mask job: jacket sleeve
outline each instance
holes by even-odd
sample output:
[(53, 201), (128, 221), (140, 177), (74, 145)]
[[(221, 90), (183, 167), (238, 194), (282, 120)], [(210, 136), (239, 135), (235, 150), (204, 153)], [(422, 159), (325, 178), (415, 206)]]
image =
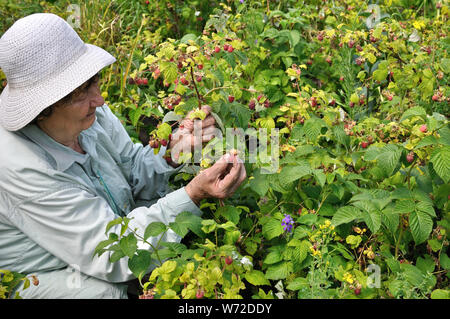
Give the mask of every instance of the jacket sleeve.
[[(112, 252), (106, 252), (100, 256), (94, 254), (96, 246), (103, 240), (108, 239), (105, 233), (106, 225), (117, 217), (104, 199), (76, 186), (69, 184), (54, 183), (54, 181), (48, 181), (52, 187), (33, 196), (18, 202), (8, 209), (10, 221), (25, 234), (43, 248), (59, 259), (70, 265), (76, 265), (81, 272), (87, 275), (111, 282), (123, 282), (134, 278), (128, 267), (128, 257), (125, 257), (114, 263), (109, 261)], [(185, 211), (199, 214), (198, 208), (191, 200), (183, 187), (168, 194), (149, 207), (139, 207), (130, 212), (127, 217), (131, 218), (125, 235), (129, 234), (129, 229), (135, 229), (138, 234), (143, 235), (146, 227), (151, 222), (158, 221), (167, 224), (173, 221), (178, 214)], [(178, 242), (181, 238), (169, 229), (162, 241), (171, 242)], [(148, 240), (152, 245), (156, 246), (159, 238), (151, 236)], [(115, 225), (110, 231), (119, 234), (121, 225)]]
[(148, 205), (172, 190), (168, 185), (170, 176), (182, 169), (183, 165), (175, 168), (169, 165), (162, 156), (167, 148), (162, 146), (158, 154), (154, 154), (154, 150), (147, 145), (146, 147), (139, 143), (133, 143), (125, 129), (118, 118), (113, 114), (107, 105), (102, 106), (102, 118), (100, 118), (101, 124), (108, 133), (123, 161), (131, 161), (131, 173), (129, 177), (129, 181), (137, 206)]

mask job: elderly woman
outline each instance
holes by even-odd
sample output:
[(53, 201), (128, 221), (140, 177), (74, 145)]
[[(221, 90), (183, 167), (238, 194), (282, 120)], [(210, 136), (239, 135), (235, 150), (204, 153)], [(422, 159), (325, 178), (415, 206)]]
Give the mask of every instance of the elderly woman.
[[(116, 60), (101, 48), (83, 42), (67, 22), (55, 15), (38, 13), (18, 20), (0, 39), (0, 67), (7, 76), (7, 84), (0, 97), (0, 186), (0, 268), (37, 276), (40, 283), (21, 292), (23, 298), (127, 298), (127, 287), (124, 283), (134, 278), (127, 265), (129, 259), (123, 258), (115, 263), (109, 263), (109, 253), (93, 257), (94, 250), (98, 243), (105, 239), (105, 226), (120, 215), (132, 218), (128, 227), (142, 233), (149, 222), (160, 221), (168, 225), (180, 213), (186, 211), (201, 215), (198, 205), (203, 198), (225, 198), (231, 195), (247, 176), (242, 161), (228, 153), (211, 167), (194, 178), (186, 187), (173, 191), (168, 186), (169, 177), (181, 168), (162, 159), (165, 148), (156, 156), (151, 148), (132, 142), (118, 119), (104, 102), (99, 89), (99, 71)], [(185, 118), (183, 131), (178, 131), (168, 147), (174, 149), (184, 143), (191, 147), (195, 139), (192, 131), (193, 122)], [(203, 122), (203, 142), (211, 139), (209, 130), (215, 123), (209, 108), (204, 107), (207, 116)], [(168, 231), (163, 240), (172, 242), (181, 240), (174, 232)]]

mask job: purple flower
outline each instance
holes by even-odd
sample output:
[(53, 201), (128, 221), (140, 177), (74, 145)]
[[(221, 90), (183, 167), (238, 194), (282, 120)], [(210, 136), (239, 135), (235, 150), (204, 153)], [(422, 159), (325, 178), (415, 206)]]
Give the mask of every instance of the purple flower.
[(244, 3), (244, 0), (242, 0), (238, 1), (242, 4)]
[(285, 214), (283, 219), (282, 220), (281, 225), (282, 225), (285, 232), (291, 232), (294, 222), (292, 218), (289, 214)]

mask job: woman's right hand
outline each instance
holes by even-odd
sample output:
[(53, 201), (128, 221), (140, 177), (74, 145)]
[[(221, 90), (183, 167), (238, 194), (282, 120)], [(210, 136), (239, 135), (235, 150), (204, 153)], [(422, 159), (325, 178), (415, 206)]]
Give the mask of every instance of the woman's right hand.
[(203, 171), (192, 180), (185, 188), (187, 193), (195, 204), (199, 205), (200, 201), (205, 198), (216, 198), (223, 199), (231, 196), (245, 179), (246, 177), (246, 171), (242, 160), (236, 155), (227, 153), (223, 156), (211, 167)]

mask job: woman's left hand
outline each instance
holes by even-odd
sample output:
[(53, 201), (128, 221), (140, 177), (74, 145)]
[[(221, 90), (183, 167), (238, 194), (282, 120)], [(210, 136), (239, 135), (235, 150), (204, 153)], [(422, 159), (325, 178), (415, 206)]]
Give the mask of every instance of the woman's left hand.
[(179, 127), (172, 135), (168, 148), (170, 150), (172, 161), (176, 164), (182, 164), (178, 162), (181, 151), (183, 154), (191, 152), (198, 147), (201, 149), (203, 143), (209, 141), (214, 138), (218, 129), (215, 125), (215, 120), (211, 113), (212, 110), (210, 106), (205, 105), (200, 109), (206, 113), (204, 120), (194, 119), (190, 119), (190, 114), (194, 111), (190, 111), (182, 121)]

